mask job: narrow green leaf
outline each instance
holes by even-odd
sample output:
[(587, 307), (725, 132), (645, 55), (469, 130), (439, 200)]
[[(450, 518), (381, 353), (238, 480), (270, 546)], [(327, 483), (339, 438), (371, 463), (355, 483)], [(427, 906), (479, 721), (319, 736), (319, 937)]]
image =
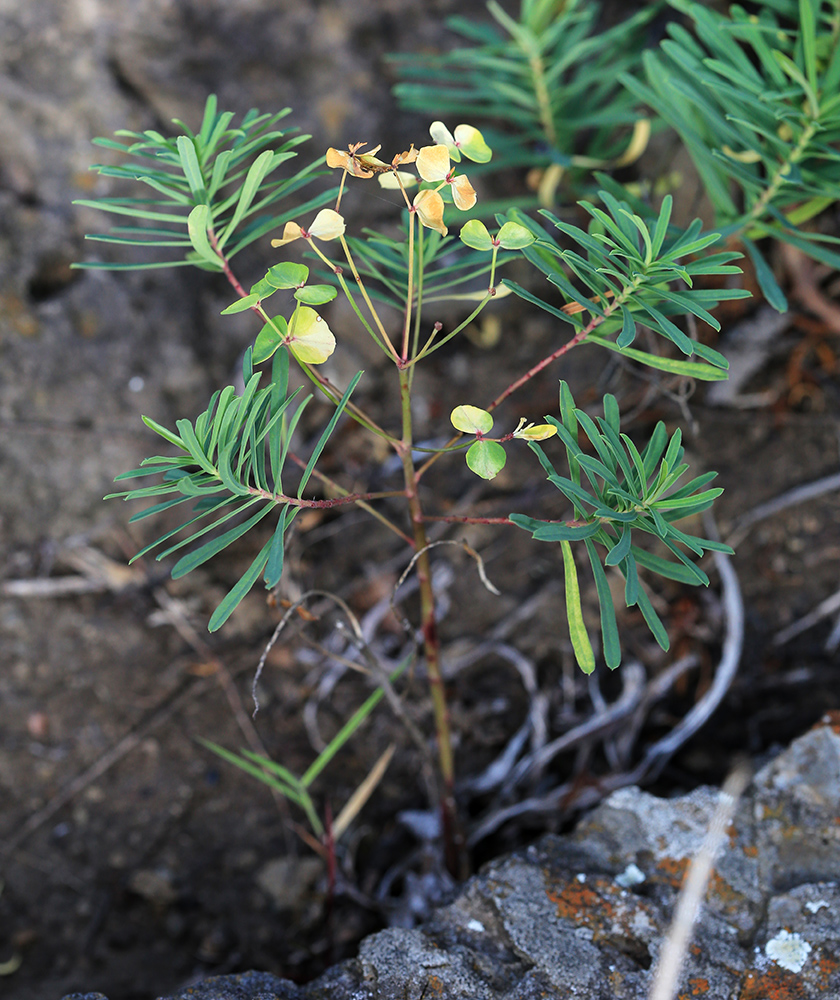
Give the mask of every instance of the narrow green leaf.
[(770, 267), (756, 245), (749, 238), (741, 237), (755, 269), (757, 281), (768, 303), (779, 313), (785, 313), (788, 308), (787, 300)]
[(650, 630), (659, 646), (666, 651), (670, 648), (670, 641), (666, 630), (643, 588), (639, 586), (637, 604)]
[(608, 581), (594, 544), (591, 540), (585, 539), (585, 545), (592, 569), (599, 601), (602, 639), (604, 659), (609, 669), (614, 669), (620, 665), (621, 659), (621, 650), (613, 600)]
[(629, 308), (623, 304), (621, 305), (622, 323), (622, 327), (616, 341), (616, 346), (623, 350), (630, 346), (635, 338), (636, 332), (636, 326), (634, 318)]
[(673, 198), (669, 193), (663, 200), (657, 220), (652, 239), (651, 246), (651, 252), (654, 260), (658, 258), (665, 239), (670, 221), (673, 204)]
[[(215, 610), (208, 624), (208, 631), (213, 632), (219, 629), (227, 620), (241, 601), (250, 590), (262, 572), (268, 558), (268, 554), (272, 543), (270, 539), (263, 547), (244, 574), (222, 601)], [(266, 509), (271, 509), (268, 504)]]
[(186, 136), (177, 136), (176, 144), (181, 165), (193, 196), (197, 202), (204, 202), (206, 195), (205, 185), (198, 159), (194, 142)]
[(249, 169), (241, 189), (234, 214), (219, 238), (219, 248), (223, 247), (235, 231), (250, 207), (259, 188), (274, 162), (275, 153), (269, 149), (264, 151), (254, 160)]
[(622, 354), (647, 366), (670, 373), (706, 381), (716, 381), (725, 380), (729, 377), (726, 371), (705, 363), (662, 357), (645, 352), (635, 348), (628, 348), (620, 349), (615, 342), (591, 333), (586, 342), (597, 345)]
[(175, 446), (186, 452), (189, 450), (182, 438), (147, 416), (141, 416), (143, 423), (160, 436)]
[(221, 262), (219, 256), (210, 244), (207, 233), (210, 220), (210, 208), (205, 205), (197, 205), (190, 213), (187, 222), (189, 238), (194, 249), (201, 258), (221, 270)]
[(577, 571), (570, 543), (562, 540), (561, 544), (564, 564), (566, 599), (566, 611), (573, 650), (579, 667), (586, 674), (592, 673), (595, 668), (594, 652), (584, 622)]
[(616, 544), (606, 556), (605, 561), (605, 566), (617, 566), (625, 559), (630, 551), (632, 531), (628, 523), (622, 526), (621, 536)]
[(691, 356), (694, 352), (694, 342), (680, 329), (657, 309), (645, 300), (640, 300), (640, 308), (647, 313), (654, 322), (650, 325), (657, 331), (673, 342), (684, 354)]
[(201, 737), (197, 737), (198, 742), (228, 762), (255, 778), (275, 789), (281, 794), (297, 805), (301, 805), (301, 794), (294, 784), (268, 772), (267, 766), (270, 762), (265, 758), (260, 758), (258, 762), (253, 762), (212, 742)]
[(288, 508), (287, 504), (280, 509), (279, 517), (272, 540), (264, 576), (266, 586), (269, 590), (278, 584), (282, 575), (284, 559), (284, 536), (288, 523), (286, 515)]
[(548, 542), (583, 540), (594, 536), (603, 529), (597, 520), (590, 523), (576, 526), (559, 523), (543, 523), (533, 533), (534, 540)]
[(171, 573), (173, 579), (181, 578), (212, 558), (249, 531), (265, 516), (272, 510), (274, 505), (266, 502), (260, 510), (245, 521), (222, 534), (182, 557), (176, 563)]
[[(304, 774), (300, 780), (303, 787), (308, 788), (338, 752), (360, 727), (384, 696), (384, 689), (380, 687), (370, 695), (343, 726)], [(389, 676), (389, 681), (393, 684), (412, 662), (413, 654), (406, 657)]]
[(301, 497), (316, 464), (324, 448), (349, 400), (351, 395), (363, 374), (361, 371), (356, 373), (336, 407), (335, 411), (323, 432), (310, 457), (300, 481), (297, 496)]

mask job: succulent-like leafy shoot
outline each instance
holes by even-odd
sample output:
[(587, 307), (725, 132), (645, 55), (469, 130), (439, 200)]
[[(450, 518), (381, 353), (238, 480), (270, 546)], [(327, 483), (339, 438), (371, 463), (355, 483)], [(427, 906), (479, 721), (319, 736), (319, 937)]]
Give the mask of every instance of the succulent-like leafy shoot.
[(309, 137), (275, 127), (290, 112), (288, 108), (271, 116), (252, 109), (236, 127), (233, 112), (219, 112), (214, 94), (207, 99), (201, 128), (195, 134), (175, 119), (183, 134), (168, 138), (153, 129), (142, 132), (120, 131), (115, 134), (128, 142), (99, 138), (93, 143), (132, 159), (131, 164), (115, 166), (97, 164), (91, 167), (103, 176), (151, 189), (151, 197), (121, 196), (73, 202), (136, 221), (131, 225), (116, 226), (107, 233), (88, 234), (88, 239), (100, 242), (174, 252), (165, 258), (130, 262), (85, 261), (74, 267), (119, 270), (158, 268), (190, 265), (219, 272), (242, 249), (292, 218), (292, 210), (274, 214), (275, 206), (293, 194), (298, 196), (294, 214), (315, 210), (334, 198), (334, 192), (329, 190), (301, 203), (300, 191), (317, 176), (317, 161), (281, 179), (277, 175), (278, 168), (297, 155), (295, 148)]
[[(648, 444), (640, 451), (626, 434), (621, 433), (619, 407), (613, 395), (604, 396), (604, 417), (595, 420), (576, 406), (566, 382), (561, 382), (560, 404), (561, 420), (548, 416), (566, 450), (569, 476), (561, 475), (536, 441), (529, 442), (552, 483), (572, 506), (574, 518), (564, 521), (545, 521), (513, 512), (509, 520), (531, 533), (535, 540), (557, 543), (584, 540), (590, 560), (600, 603), (604, 658), (611, 669), (619, 665), (621, 657), (612, 595), (603, 566), (617, 568), (625, 578), (625, 601), (628, 607), (637, 605), (656, 640), (663, 649), (668, 649), (669, 638), (639, 579), (638, 566), (684, 583), (709, 585), (708, 577), (683, 551), (699, 556), (708, 550), (732, 553), (729, 546), (685, 533), (674, 523), (706, 510), (723, 491), (719, 488), (703, 489), (717, 474), (708, 472), (680, 485), (689, 467), (684, 461), (679, 429), (669, 438), (663, 422), (658, 423)], [(639, 546), (633, 536), (654, 536), (678, 561), (670, 561)], [(578, 442), (581, 429), (589, 440), (594, 456)], [(583, 661), (575, 644), (579, 665), (587, 670), (588, 655)], [(594, 543), (606, 549), (603, 560)], [(564, 549), (568, 588), (570, 570)]]

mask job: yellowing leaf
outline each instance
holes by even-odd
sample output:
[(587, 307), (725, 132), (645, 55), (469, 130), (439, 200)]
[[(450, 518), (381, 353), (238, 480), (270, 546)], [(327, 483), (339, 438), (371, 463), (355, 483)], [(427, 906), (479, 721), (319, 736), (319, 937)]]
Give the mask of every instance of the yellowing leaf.
[(375, 154), (382, 146), (378, 145), (368, 152), (363, 154), (358, 151), (366, 142), (361, 142), (349, 145), (347, 152), (331, 148), (326, 151), (326, 164), (332, 168), (341, 168), (357, 177), (364, 178), (369, 178), (382, 169), (387, 169), (389, 165), (376, 158)]
[(309, 230), (309, 235), (324, 240), (334, 240), (345, 233), (345, 219), (334, 210), (326, 208), (318, 212)]
[(417, 179), (414, 175), (404, 171), (390, 171), (385, 173), (381, 173), (378, 178), (380, 186), (385, 189), (395, 189), (411, 187), (418, 183)]
[(488, 411), (468, 404), (456, 406), (452, 412), (450, 418), (452, 424), (458, 430), (470, 434), (487, 434), (493, 427), (493, 417)]
[(445, 145), (438, 144), (423, 147), (419, 150), (416, 162), (417, 171), (424, 180), (430, 182), (445, 181), (451, 168), (449, 151)]
[(460, 161), (460, 152), (457, 147), (455, 138), (443, 122), (439, 121), (434, 121), (430, 127), (429, 132), (432, 138), (436, 144), (443, 145), (447, 147), (452, 159), (456, 161)]
[(547, 424), (529, 424), (525, 425), (525, 418), (521, 418), (520, 425), (515, 431), (513, 436), (518, 439), (538, 441), (545, 440), (556, 435), (557, 431), (553, 425)]
[(492, 156), (492, 152), (478, 129), (466, 124), (461, 124), (456, 127), (454, 136), (442, 121), (434, 121), (430, 128), (430, 134), (436, 143), (446, 146), (452, 160), (460, 163), (462, 153), (472, 161), (481, 163), (488, 162)]
[(286, 222), (281, 239), (271, 239), (271, 246), (276, 248), (294, 241), (302, 236), (302, 230), (299, 224), (295, 222)]
[(574, 656), (581, 670), (587, 674), (591, 674), (595, 668), (594, 652), (586, 628), (581, 603), (577, 571), (570, 544), (567, 540), (561, 540), (565, 574), (566, 596), (566, 609)]
[(335, 349), (335, 339), (327, 324), (314, 309), (307, 306), (298, 306), (292, 316), (287, 343), (292, 353), (299, 362), (311, 364), (321, 364), (329, 358)]
[(450, 185), (455, 204), (460, 210), (465, 211), (473, 207), (476, 202), (476, 193), (467, 177), (463, 175), (458, 175), (451, 180)]
[(343, 217), (332, 209), (323, 209), (318, 212), (309, 229), (305, 230), (297, 222), (289, 222), (285, 225), (282, 238), (271, 240), (272, 247), (279, 247), (300, 238), (310, 239), (316, 237), (322, 240), (332, 240), (344, 234), (345, 224)]
[(454, 137), (456, 145), (467, 158), (475, 162), (482, 163), (488, 162), (492, 157), (492, 151), (485, 141), (481, 132), (475, 127), (465, 124), (459, 124), (455, 130)]
[(448, 230), (443, 222), (444, 204), (443, 200), (439, 193), (429, 188), (418, 192), (413, 201), (413, 205), (423, 225), (438, 232), (443, 236), (447, 236)]

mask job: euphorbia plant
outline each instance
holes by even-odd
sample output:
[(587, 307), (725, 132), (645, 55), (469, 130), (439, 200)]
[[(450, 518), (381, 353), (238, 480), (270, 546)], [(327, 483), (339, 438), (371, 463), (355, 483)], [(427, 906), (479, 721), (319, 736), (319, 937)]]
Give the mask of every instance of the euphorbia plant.
[[(184, 262), (223, 273), (238, 297), (224, 312), (252, 312), (259, 328), (244, 360), (244, 391), (225, 387), (195, 420), (180, 419), (172, 431), (145, 416), (145, 423), (168, 443), (171, 453), (150, 458), (117, 480), (154, 476), (156, 483), (114, 495), (130, 500), (154, 499), (133, 521), (186, 503), (188, 518), (134, 556), (158, 549), (157, 559), (181, 553), (171, 572), (182, 577), (250, 531), (264, 533), (262, 549), (210, 618), (210, 630), (219, 629), (258, 579), (270, 590), (281, 582), (286, 534), (300, 510), (362, 507), (407, 543), (407, 562), (419, 581), (421, 650), (434, 712), (443, 839), (450, 870), (463, 871), (462, 840), (455, 798), (455, 767), (430, 568), (429, 521), (514, 525), (562, 549), (571, 642), (580, 667), (592, 671), (598, 656), (584, 623), (573, 543), (587, 551), (601, 608), (601, 653), (610, 668), (621, 659), (607, 570), (623, 573), (627, 605), (638, 605), (657, 641), (667, 649), (668, 637), (641, 584), (637, 567), (687, 582), (709, 582), (685, 553), (725, 547), (687, 534), (673, 524), (681, 516), (708, 508), (719, 490), (706, 489), (711, 473), (680, 484), (687, 470), (678, 431), (669, 437), (661, 423), (641, 450), (621, 431), (618, 405), (607, 395), (597, 422), (576, 406), (564, 382), (557, 411), (539, 425), (520, 422), (493, 438), (495, 408), (576, 345), (594, 343), (667, 372), (703, 379), (725, 378), (726, 361), (684, 333), (676, 321), (689, 313), (716, 327), (710, 308), (739, 291), (692, 288), (693, 276), (730, 274), (735, 253), (702, 254), (717, 234), (701, 234), (699, 221), (681, 233), (670, 226), (670, 199), (663, 203), (653, 226), (605, 192), (606, 211), (583, 204), (593, 218), (588, 232), (550, 216), (564, 244), (524, 214), (511, 213), (490, 227), (473, 218), (451, 235), (460, 211), (472, 209), (477, 194), (461, 168), (462, 158), (485, 163), (492, 154), (477, 128), (432, 124), (432, 143), (381, 159), (363, 143), (326, 151), (326, 165), (341, 173), (339, 187), (273, 219), (252, 218), (257, 211), (300, 189), (317, 169), (317, 163), (280, 182), (266, 179), (290, 154), (289, 140), (277, 150), (264, 149), (268, 119), (252, 113), (238, 130), (209, 100), (201, 129), (169, 140), (153, 132), (132, 135), (133, 144), (104, 143), (148, 162), (146, 168), (98, 168), (117, 177), (135, 176), (156, 190), (155, 200), (114, 199), (91, 203), (105, 210), (138, 215), (149, 225), (102, 237), (135, 244), (188, 248)], [(512, 290), (573, 327), (573, 335), (516, 377), (495, 400), (452, 401), (452, 437), (444, 447), (419, 452), (411, 401), (415, 367), (466, 328), (500, 294)], [(491, 480), (505, 464), (505, 446), (524, 440), (570, 509), (565, 516), (541, 521), (536, 511), (492, 519), (467, 515), (441, 517), (421, 498), (419, 484), (432, 464), (466, 453), (468, 467)], [(352, 398), (362, 373), (338, 387), (318, 368), (342, 343), (317, 310), (340, 293), (345, 296), (360, 323), (391, 367), (399, 420), (392, 426)], [(401, 484), (381, 492), (350, 492), (320, 470), (319, 459), (340, 419), (351, 419), (394, 451), (401, 469)], [(401, 235), (348, 235), (341, 207), (355, 182), (375, 183), (395, 195), (403, 210)], [(282, 259), (247, 287), (230, 263), (234, 250), (282, 225), (281, 235), (271, 241), (282, 257), (292, 242), (305, 241), (318, 276), (306, 265)], [(309, 457), (295, 455), (291, 439), (311, 396), (292, 386), (293, 371), (302, 373), (335, 408)], [(498, 269), (520, 252), (543, 273), (566, 303), (557, 307), (516, 283), (497, 284)], [(313, 815), (307, 775), (301, 780), (275, 767), (280, 789), (304, 807), (316, 834), (329, 834)], [(682, 359), (633, 348), (637, 323), (660, 335), (684, 355)], [(450, 330), (433, 314), (440, 299), (468, 302), (471, 306)], [(637, 546), (638, 532), (654, 535), (676, 556), (676, 563)], [(377, 507), (385, 499), (405, 505), (402, 523)], [(377, 303), (396, 305), (402, 318), (391, 327)], [(565, 454), (569, 475), (555, 471), (555, 439)], [(328, 487), (330, 496), (310, 496), (317, 482)], [(270, 371), (254, 370), (271, 360)]]

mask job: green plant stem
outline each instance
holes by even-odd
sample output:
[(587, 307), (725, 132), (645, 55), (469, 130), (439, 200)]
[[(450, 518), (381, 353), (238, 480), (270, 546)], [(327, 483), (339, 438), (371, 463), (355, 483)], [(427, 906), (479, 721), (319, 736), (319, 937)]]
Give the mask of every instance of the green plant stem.
[[(403, 328), (401, 361), (406, 362), (409, 356), (409, 350), (414, 292), (414, 265), (416, 218), (416, 212), (409, 211), (409, 237), (408, 260), (407, 290)], [(418, 299), (417, 308), (417, 316), (421, 311), (422, 303)], [(410, 384), (407, 389), (410, 391)]]
[(367, 306), (371, 316), (382, 338), (384, 345), (395, 360), (398, 360), (398, 355), (365, 287), (354, 261), (345, 237), (341, 235), (339, 240), (354, 278)]
[(421, 629), (438, 746), (438, 763), (442, 787), (440, 791), (440, 803), (444, 850), (448, 869), (456, 877), (464, 876), (464, 840), (460, 827), (454, 793), (455, 778), (450, 719), (443, 680), (439, 639), (437, 628), (427, 537), (412, 454), (412, 424), (409, 371), (402, 367), (399, 371), (403, 435), (397, 450), (401, 460), (416, 552), (416, 565), (421, 607)]
[(367, 332), (384, 353), (388, 355), (394, 360), (398, 360), (398, 355), (389, 338), (372, 327), (358, 306), (340, 267), (332, 262), (315, 244), (314, 240), (310, 240), (310, 245), (315, 253), (330, 270), (334, 273), (347, 300), (357, 317)]
[(817, 129), (817, 122), (812, 120), (806, 125), (798, 142), (785, 161), (778, 168), (768, 186), (749, 211), (742, 228), (746, 229), (750, 223), (759, 221), (775, 196), (786, 181), (792, 166), (799, 162), (805, 154), (807, 148)]

